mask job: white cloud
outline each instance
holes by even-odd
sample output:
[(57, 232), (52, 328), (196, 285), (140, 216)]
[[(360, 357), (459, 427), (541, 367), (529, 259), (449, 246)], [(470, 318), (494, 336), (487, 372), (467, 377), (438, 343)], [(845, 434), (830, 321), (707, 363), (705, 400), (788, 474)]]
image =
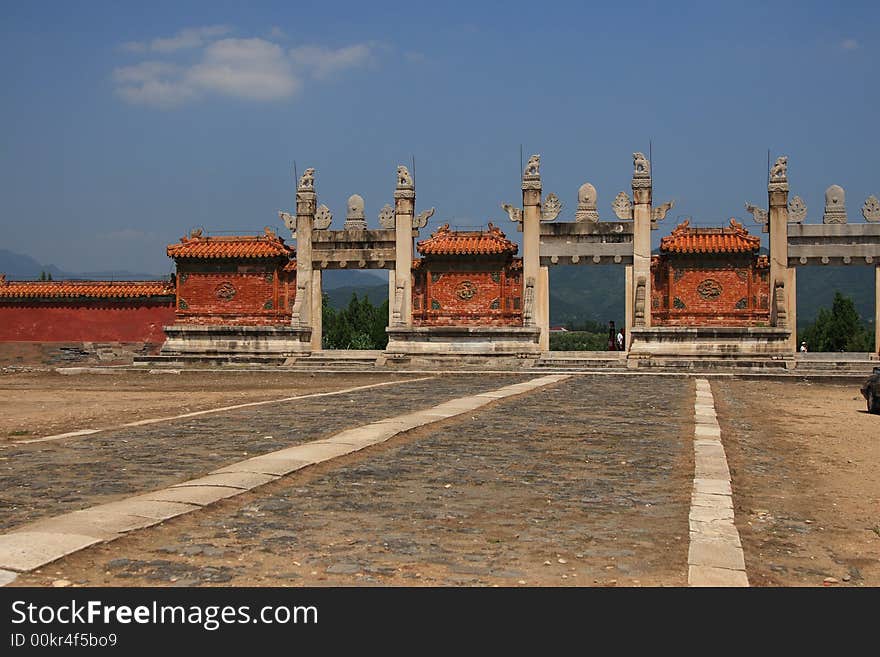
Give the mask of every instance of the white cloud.
[(371, 62), (376, 48), (376, 44), (362, 43), (336, 49), (332, 49), (318, 46), (302, 46), (295, 48), (290, 51), (291, 58), (298, 68), (307, 72), (317, 79), (324, 79), (339, 71), (365, 65)]
[(289, 97), (299, 89), (301, 83), (293, 73), (290, 61), (285, 56), (282, 48), (276, 44), (258, 38), (248, 39), (227, 39), (215, 42), (206, 48), (203, 60), (188, 72), (187, 78), (194, 86), (236, 97), (257, 100), (275, 100)]
[(116, 90), (117, 94), (129, 103), (147, 105), (165, 109), (175, 107), (194, 99), (198, 96), (197, 91), (182, 80), (183, 71), (177, 66), (165, 62), (147, 61), (136, 65), (114, 69), (113, 78), (118, 84)]
[(356, 44), (335, 49), (318, 46), (302, 46), (286, 52), (278, 43), (263, 38), (215, 38), (231, 30), (221, 25), (182, 31), (173, 37), (154, 40), (148, 43), (126, 44), (125, 48), (131, 52), (152, 52), (168, 55), (184, 48), (196, 49), (195, 57), (190, 56), (188, 61), (180, 61), (180, 55), (174, 55), (177, 61), (161, 61), (153, 59), (115, 69), (112, 76), (116, 85), (116, 93), (127, 102), (167, 109), (210, 95), (218, 95), (256, 101), (274, 101), (292, 97), (300, 90), (306, 77), (324, 79), (340, 71), (370, 64), (381, 45), (372, 43)]
[(845, 39), (839, 46), (844, 50), (850, 51), (855, 50), (860, 48), (860, 44), (857, 40), (853, 39)]
[(147, 42), (126, 42), (121, 47), (130, 52), (141, 53), (146, 52), (171, 53), (183, 49), (189, 49), (201, 47), (212, 39), (228, 34), (231, 30), (228, 26), (215, 25), (184, 29), (171, 37), (157, 38)]

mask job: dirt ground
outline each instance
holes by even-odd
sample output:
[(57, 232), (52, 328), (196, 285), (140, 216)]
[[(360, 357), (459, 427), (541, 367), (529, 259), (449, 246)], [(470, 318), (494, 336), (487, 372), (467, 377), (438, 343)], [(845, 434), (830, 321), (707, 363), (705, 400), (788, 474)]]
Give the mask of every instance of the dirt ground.
[(53, 370), (0, 374), (0, 442), (34, 438), (88, 428), (104, 428), (143, 419), (176, 415), (215, 407), (340, 389), (414, 377), (387, 373), (343, 374), (225, 371), (187, 371), (179, 373), (150, 374), (146, 371), (140, 372), (107, 370), (108, 374), (85, 374), (63, 375)]
[(857, 383), (842, 385), (802, 382), (713, 381), (712, 386), (732, 477), (736, 524), (741, 535), (750, 584), (760, 586), (880, 586), (880, 416), (868, 414)]

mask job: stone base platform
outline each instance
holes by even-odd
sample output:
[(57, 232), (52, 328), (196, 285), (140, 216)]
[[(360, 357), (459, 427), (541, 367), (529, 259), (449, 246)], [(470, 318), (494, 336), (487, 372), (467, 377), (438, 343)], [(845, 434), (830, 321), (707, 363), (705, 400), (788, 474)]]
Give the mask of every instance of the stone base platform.
[(540, 330), (536, 327), (498, 327), (443, 326), (439, 327), (413, 327), (409, 328), (391, 327), (386, 329), (389, 341), (379, 365), (455, 362), (459, 364), (480, 364), (490, 361), (516, 361), (520, 359), (537, 359), (541, 353), (539, 342)]
[(629, 368), (659, 367), (668, 368), (781, 368), (790, 369), (795, 366), (794, 356), (789, 348), (790, 330), (770, 327), (651, 327), (631, 329), (631, 341), (627, 364)]
[(295, 328), (287, 326), (174, 325), (164, 327), (167, 339), (157, 356), (141, 356), (135, 359), (135, 363), (207, 363), (212, 364), (249, 362), (279, 364), (289, 357), (311, 352), (311, 328)]

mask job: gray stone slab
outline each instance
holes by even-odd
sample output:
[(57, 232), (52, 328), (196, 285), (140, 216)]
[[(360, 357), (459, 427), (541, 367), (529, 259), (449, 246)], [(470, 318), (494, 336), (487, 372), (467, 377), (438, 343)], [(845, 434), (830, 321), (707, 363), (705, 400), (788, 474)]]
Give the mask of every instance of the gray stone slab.
[(736, 546), (741, 547), (741, 542), (739, 534), (733, 523), (728, 520), (709, 522), (702, 522), (690, 520), (689, 525), (691, 540), (696, 540), (703, 538), (711, 540), (725, 540)]
[(358, 447), (363, 447), (382, 442), (399, 433), (399, 429), (387, 424), (370, 424), (364, 426), (343, 431), (330, 437), (316, 442), (320, 443), (341, 444), (345, 444)]
[(698, 454), (695, 457), (695, 478), (725, 479), (729, 480), (730, 476), (728, 467), (725, 461), (712, 457), (705, 457)]
[(0, 588), (14, 582), (18, 575), (17, 573), (11, 571), (5, 570), (0, 569)]
[(746, 573), (741, 570), (735, 570), (706, 566), (690, 565), (688, 571), (688, 582), (690, 586), (699, 587), (748, 587), (749, 583)]
[(201, 486), (224, 486), (244, 490), (248, 490), (265, 484), (278, 479), (278, 476), (269, 474), (248, 472), (226, 472), (222, 473), (215, 473), (174, 485), (172, 488), (178, 487)]
[(225, 486), (187, 486), (169, 488), (141, 495), (143, 499), (187, 504), (200, 506), (204, 506), (226, 498), (241, 494), (244, 490)]
[(735, 570), (746, 570), (742, 548), (725, 539), (711, 539), (702, 537), (691, 540), (688, 553), (688, 565), (694, 565), (705, 566)]
[(734, 513), (732, 508), (719, 508), (699, 506), (692, 506), (689, 515), (690, 520), (702, 522), (712, 522), (722, 520), (727, 520), (732, 522), (734, 517)]
[(215, 470), (210, 474), (237, 473), (254, 473), (274, 475), (280, 477), (309, 466), (314, 462), (285, 456), (274, 456), (270, 454), (253, 458)]
[(33, 570), (67, 555), (102, 541), (99, 537), (75, 534), (42, 532), (15, 532), (0, 536), (0, 569), (22, 572)]
[(195, 505), (170, 501), (160, 501), (141, 495), (114, 502), (95, 506), (88, 510), (97, 513), (120, 513), (135, 516), (141, 516), (158, 520), (165, 520), (198, 509)]
[(727, 479), (694, 478), (694, 492), (713, 494), (721, 494), (732, 495), (730, 481)]
[(702, 436), (709, 436), (720, 437), (721, 433), (720, 426), (709, 423), (700, 423), (695, 425), (695, 436), (699, 437)]
[(311, 463), (317, 463), (350, 453), (358, 450), (350, 445), (317, 441), (312, 442), (271, 453), (271, 458), (288, 458)]
[(712, 494), (693, 492), (692, 497), (691, 505), (696, 506), (715, 508), (733, 508), (731, 495), (721, 494)]
[(158, 519), (122, 512), (103, 509), (90, 508), (36, 521), (22, 527), (15, 531), (75, 534), (99, 537), (104, 540), (109, 540), (129, 531), (148, 527), (158, 523)]

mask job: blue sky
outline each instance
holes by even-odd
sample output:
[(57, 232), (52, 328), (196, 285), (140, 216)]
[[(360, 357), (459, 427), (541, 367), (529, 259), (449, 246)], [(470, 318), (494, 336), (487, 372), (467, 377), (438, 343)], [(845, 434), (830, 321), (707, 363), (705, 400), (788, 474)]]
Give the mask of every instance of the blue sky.
[(294, 206), (293, 164), (316, 167), (319, 200), (330, 207), (340, 228), (348, 194), (362, 194), (372, 227), (381, 207), (392, 200), (396, 164), (416, 162), (417, 209), (437, 207), (428, 229), (443, 223), (465, 226), (494, 222), (519, 239), (498, 203), (519, 201), (520, 151), (542, 154), (545, 193), (555, 191), (566, 205), (562, 218), (573, 216), (578, 185), (588, 180), (598, 188), (600, 216), (612, 220), (611, 202), (618, 191), (628, 189), (632, 152), (653, 146), (656, 203), (672, 198), (678, 202), (655, 237), (668, 232), (686, 214), (698, 225), (719, 225), (732, 216), (744, 217), (744, 201), (766, 206), (766, 153), (788, 154), (792, 192), (807, 201), (809, 222), (821, 222), (824, 189), (834, 182), (846, 188), (850, 221), (861, 221), (859, 210), (868, 194), (880, 195), (878, 118), (880, 102), (876, 29), (880, 22), (880, 2), (783, 2), (757, 2), (518, 3), (150, 2), (6, 2), (0, 10), (0, 61), (2, 144), (0, 151), (0, 246), (73, 271), (124, 269), (160, 274), (172, 270), (163, 248), (197, 225), (211, 231), (260, 232), (265, 225), (278, 226), (276, 211)]

